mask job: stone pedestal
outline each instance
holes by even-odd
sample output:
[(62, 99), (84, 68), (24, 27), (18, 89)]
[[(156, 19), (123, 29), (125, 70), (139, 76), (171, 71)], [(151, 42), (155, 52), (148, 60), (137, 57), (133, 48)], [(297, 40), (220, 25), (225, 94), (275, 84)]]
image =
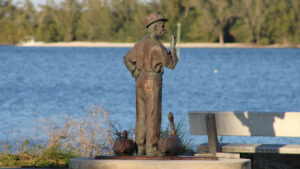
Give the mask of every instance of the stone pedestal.
[(103, 160), (99, 160), (92, 158), (75, 158), (70, 160), (70, 165), (69, 169), (251, 169), (251, 161), (247, 159), (226, 159), (220, 158), (217, 160)]

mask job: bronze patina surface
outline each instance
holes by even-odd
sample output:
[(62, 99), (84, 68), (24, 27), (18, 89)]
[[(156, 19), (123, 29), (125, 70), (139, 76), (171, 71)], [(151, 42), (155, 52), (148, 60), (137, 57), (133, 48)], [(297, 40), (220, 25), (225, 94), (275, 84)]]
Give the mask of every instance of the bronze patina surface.
[(196, 156), (95, 156), (95, 159), (102, 160), (218, 160), (218, 158), (216, 157), (212, 157), (202, 156), (204, 157), (199, 156), (195, 157)]
[(136, 144), (130, 139), (127, 138), (128, 133), (126, 132), (128, 131), (124, 130), (122, 135), (123, 136), (115, 140), (115, 142), (113, 146), (113, 150), (116, 155), (119, 156), (125, 156), (132, 155), (136, 152), (137, 148)]
[(159, 39), (165, 35), (165, 23), (167, 20), (159, 13), (154, 13), (145, 17), (145, 26), (150, 33), (134, 45), (134, 46), (124, 57), (124, 62), (127, 68), (135, 79), (136, 83), (136, 130), (135, 135), (136, 143), (138, 147), (138, 151), (137, 155), (141, 156), (145, 155), (150, 156), (162, 156), (163, 154), (159, 152), (157, 147), (160, 135), (162, 107), (162, 81), (163, 67), (174, 69), (178, 60), (175, 49), (176, 41), (173, 35), (171, 38), (169, 53)]

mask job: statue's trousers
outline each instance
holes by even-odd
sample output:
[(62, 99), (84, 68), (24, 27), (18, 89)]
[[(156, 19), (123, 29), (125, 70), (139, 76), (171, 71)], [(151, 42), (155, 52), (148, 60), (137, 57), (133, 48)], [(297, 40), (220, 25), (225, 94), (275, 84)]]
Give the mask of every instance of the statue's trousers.
[(145, 147), (147, 154), (157, 150), (157, 144), (159, 140), (161, 121), (162, 87), (162, 74), (160, 73), (149, 72), (141, 71), (139, 75), (136, 80), (136, 110), (137, 108), (136, 115), (136, 142), (139, 147)]

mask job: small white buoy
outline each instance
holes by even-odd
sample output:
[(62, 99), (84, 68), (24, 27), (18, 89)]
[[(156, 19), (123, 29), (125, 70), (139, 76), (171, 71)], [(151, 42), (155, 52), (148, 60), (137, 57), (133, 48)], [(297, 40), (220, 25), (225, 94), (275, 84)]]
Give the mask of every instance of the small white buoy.
[(214, 73), (217, 74), (218, 73), (218, 69), (214, 69)]

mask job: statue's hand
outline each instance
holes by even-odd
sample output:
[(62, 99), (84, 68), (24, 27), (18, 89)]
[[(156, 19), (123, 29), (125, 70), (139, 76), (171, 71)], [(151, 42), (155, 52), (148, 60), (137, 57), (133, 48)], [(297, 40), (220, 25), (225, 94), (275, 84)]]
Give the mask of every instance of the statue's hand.
[(135, 79), (139, 76), (139, 72), (141, 72), (137, 69), (135, 69), (132, 73), (132, 75)]
[(170, 48), (173, 49), (175, 48), (176, 44), (176, 37), (173, 35), (171, 35), (170, 44)]

